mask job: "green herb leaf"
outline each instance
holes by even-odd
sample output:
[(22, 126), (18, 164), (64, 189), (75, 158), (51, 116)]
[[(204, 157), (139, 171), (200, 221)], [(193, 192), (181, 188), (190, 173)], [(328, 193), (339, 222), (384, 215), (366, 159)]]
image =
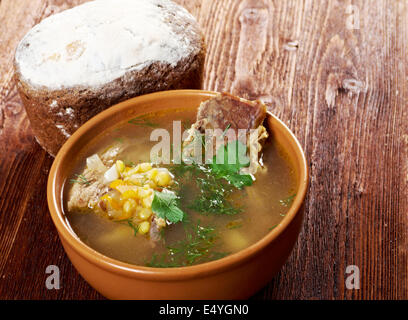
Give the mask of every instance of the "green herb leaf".
[(134, 232), (134, 236), (136, 236), (139, 230), (139, 226), (133, 223), (133, 222), (130, 218), (127, 222), (129, 227), (130, 226), (133, 230)]
[(221, 136), (221, 139), (223, 139), (228, 132), (229, 128), (230, 130), (231, 124), (228, 124), (225, 129)]
[(185, 214), (178, 206), (178, 198), (176, 194), (172, 192), (159, 192), (155, 191), (153, 200), (152, 205), (152, 211), (160, 217), (169, 221), (175, 223), (179, 222), (183, 220)]
[(211, 174), (207, 174), (203, 176), (195, 177), (197, 187), (199, 191), (199, 195), (187, 207), (201, 213), (224, 214), (232, 215), (236, 214), (242, 211), (241, 209), (233, 206), (231, 202), (227, 200), (229, 195), (233, 192), (233, 186), (222, 182), (223, 180), (218, 178)]
[(268, 231), (272, 231), (274, 229), (279, 225), (277, 224), (275, 225), (274, 225), (268, 229)]
[(180, 189), (181, 194), (185, 193), (190, 188), (197, 188), (197, 195), (193, 200), (189, 200), (187, 203), (183, 203), (184, 206), (200, 213), (207, 214), (227, 214), (231, 215), (236, 214), (242, 211), (242, 209), (235, 206), (228, 199), (231, 193), (236, 190), (234, 185), (226, 181), (223, 177), (219, 177), (210, 169), (208, 165), (188, 164), (183, 163), (174, 165), (170, 169), (177, 178), (187, 180)]
[[(225, 179), (238, 188), (242, 188), (244, 186), (249, 186), (253, 184), (253, 180), (251, 175), (241, 174), (239, 173), (240, 169), (249, 165), (249, 159), (246, 155), (247, 147), (243, 143), (238, 140), (230, 142), (224, 147), (220, 147), (217, 152), (217, 156), (214, 156), (213, 160), (210, 166), (215, 175), (221, 178)], [(221, 163), (216, 163), (218, 158), (218, 162), (223, 162)]]
[(128, 218), (130, 219), (115, 220), (116, 223), (123, 223), (121, 224), (125, 223), (130, 227), (133, 229), (134, 235), (135, 236), (137, 235), (139, 228), (139, 226), (133, 222), (132, 218)]
[(134, 118), (128, 121), (128, 123), (135, 125), (146, 126), (153, 127), (157, 127), (158, 125), (154, 123), (149, 120), (150, 115), (141, 115), (141, 116)]
[(118, 137), (113, 139), (115, 140), (113, 141), (116, 141), (120, 143), (123, 143), (124, 139), (123, 141), (123, 138)]
[(236, 187), (240, 189), (241, 188), (244, 186), (251, 186), (253, 182), (252, 175), (242, 174), (236, 173), (238, 174), (232, 174), (226, 175), (223, 177)]
[(243, 225), (243, 219), (238, 219), (231, 221), (225, 226), (229, 229), (234, 229), (241, 228)]
[(215, 156), (212, 163), (208, 165), (200, 165), (195, 163), (189, 164), (184, 163), (175, 165), (171, 168), (172, 172), (179, 178), (188, 174), (188, 181), (194, 181), (199, 192), (197, 197), (191, 202), (186, 204), (186, 207), (194, 210), (200, 213), (225, 214), (237, 214), (243, 210), (240, 208), (234, 207), (228, 199), (229, 195), (237, 188), (241, 188), (244, 186), (250, 186), (253, 182), (252, 176), (238, 173), (241, 168), (249, 165), (249, 160), (246, 154), (246, 146), (238, 140), (229, 143), (225, 146), (220, 147), (217, 153), (219, 161), (224, 163), (217, 163), (217, 157)]
[(157, 254), (153, 254), (151, 260), (145, 264), (150, 267), (163, 268), (187, 266), (214, 260), (219, 259), (227, 255), (228, 253), (214, 251), (219, 237), (214, 228), (209, 226), (202, 226), (198, 220), (197, 224), (187, 226), (185, 239), (176, 242), (167, 247), (167, 252), (159, 255)]
[(281, 200), (280, 199), (280, 203), (282, 206), (289, 207), (292, 203), (293, 201), (296, 196), (296, 194), (294, 194), (285, 199)]
[(76, 183), (80, 184), (89, 185), (91, 183), (84, 175), (80, 174), (75, 174), (75, 177), (77, 177), (77, 179), (70, 179), (70, 182), (71, 184)]
[(125, 159), (124, 164), (125, 162), (125, 166), (134, 167), (136, 164), (132, 161), (126, 161)]

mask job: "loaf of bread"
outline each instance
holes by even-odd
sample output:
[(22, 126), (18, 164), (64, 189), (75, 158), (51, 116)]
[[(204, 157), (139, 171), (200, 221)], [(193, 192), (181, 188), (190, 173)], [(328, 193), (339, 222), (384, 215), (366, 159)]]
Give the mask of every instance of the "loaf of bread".
[(163, 90), (188, 88), (195, 89), (201, 87), (205, 49), (203, 37), (196, 20), (182, 7), (169, 0), (95, 0), (51, 16), (45, 19), (29, 31), (18, 45), (15, 55), (15, 73), (18, 89), (37, 140), (51, 155), (55, 155), (67, 138), (83, 123), (101, 111), (119, 102), (139, 95)]

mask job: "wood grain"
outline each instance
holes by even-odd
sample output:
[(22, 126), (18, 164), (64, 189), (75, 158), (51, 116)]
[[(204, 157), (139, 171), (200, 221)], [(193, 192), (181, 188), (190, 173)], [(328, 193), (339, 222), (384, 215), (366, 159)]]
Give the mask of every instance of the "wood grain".
[[(408, 293), (408, 111), (408, 2), (401, 0), (378, 0), (373, 4), (365, 0), (342, 1), (328, 0), (324, 1), (300, 0), (277, 1), (257, 0), (177, 0), (197, 18), (206, 37), (208, 52), (205, 67), (204, 89), (232, 92), (251, 99), (259, 98), (292, 129), (305, 149), (310, 166), (311, 182), (305, 205), (305, 220), (298, 243), (285, 266), (272, 282), (255, 295), (254, 299), (408, 299)], [(85, 1), (1, 0), (0, 7), (0, 160), (0, 299), (98, 299), (102, 297), (85, 283), (67, 259), (48, 213), (45, 190), (47, 175), (53, 160), (36, 143), (15, 87), (12, 64), (15, 47), (24, 34), (44, 17)], [(62, 277), (60, 290), (46, 290), (45, 285), (45, 268), (51, 264), (59, 265)], [(356, 265), (361, 269), (361, 290), (348, 290), (345, 285), (347, 265)], [(359, 11), (359, 29), (347, 29), (351, 7)]]

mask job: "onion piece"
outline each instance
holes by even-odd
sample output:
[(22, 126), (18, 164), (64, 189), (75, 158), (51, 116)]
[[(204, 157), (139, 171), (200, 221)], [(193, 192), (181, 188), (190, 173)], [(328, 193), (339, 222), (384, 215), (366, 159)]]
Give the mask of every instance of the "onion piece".
[(119, 174), (115, 163), (113, 166), (104, 173), (104, 178), (105, 182), (109, 182), (108, 183), (115, 180), (119, 178)]
[(107, 168), (103, 163), (98, 154), (93, 154), (93, 155), (87, 158), (86, 161), (86, 162), (88, 169), (100, 172), (102, 173), (106, 171), (107, 169)]

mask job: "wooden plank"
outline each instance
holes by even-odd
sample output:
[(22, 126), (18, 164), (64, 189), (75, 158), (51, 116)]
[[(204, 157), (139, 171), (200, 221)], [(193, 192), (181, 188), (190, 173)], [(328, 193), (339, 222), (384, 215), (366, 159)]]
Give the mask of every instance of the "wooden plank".
[[(56, 231), (49, 216), (46, 200), (46, 182), (49, 169), (53, 159), (36, 143), (29, 126), (29, 123), (17, 93), (13, 77), (13, 58), (16, 45), (28, 30), (42, 19), (51, 14), (74, 6), (83, 1), (34, 1), (30, 0), (8, 1), (3, 0), (0, 4), (0, 20), (4, 26), (0, 31), (0, 173), (4, 178), (0, 180), (0, 276), (0, 297), (11, 299), (31, 298), (35, 299), (50, 298), (102, 297), (85, 283), (70, 264), (59, 242)], [(62, 280), (67, 284), (68, 289), (56, 291), (47, 290), (45, 286), (45, 269), (50, 263), (61, 267)]]
[[(198, 18), (206, 38), (208, 51), (205, 67), (204, 89), (232, 92), (248, 98), (259, 98), (295, 132), (305, 150), (310, 164), (311, 182), (305, 205), (304, 225), (297, 245), (287, 263), (277, 277), (253, 298), (260, 299), (408, 299), (407, 257), (408, 239), (408, 114), (407, 110), (408, 96), (408, 5), (406, 1), (378, 0), (375, 6), (366, 1), (334, 1), (290, 0), (286, 1), (250, 0), (195, 1), (177, 0)], [(81, 279), (65, 256), (48, 213), (45, 196), (46, 178), (52, 160), (35, 142), (12, 79), (12, 60), (15, 46), (28, 29), (49, 14), (76, 4), (82, 1), (1, 0), (0, 5), (0, 19), (5, 27), (0, 30), (0, 183), (0, 298), (102, 298)], [(50, 263), (61, 267), (62, 290), (51, 291), (45, 289), (45, 269)], [(361, 275), (361, 290), (348, 290), (345, 285), (347, 265), (358, 265)], [(356, 11), (359, 15), (359, 29), (347, 28)]]

